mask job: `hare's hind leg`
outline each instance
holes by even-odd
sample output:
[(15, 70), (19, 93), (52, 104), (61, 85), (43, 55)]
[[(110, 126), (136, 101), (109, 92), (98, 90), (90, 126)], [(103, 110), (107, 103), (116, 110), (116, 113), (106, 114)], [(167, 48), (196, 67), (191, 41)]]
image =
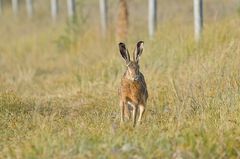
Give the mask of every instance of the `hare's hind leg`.
[(139, 104), (139, 111), (140, 109), (139, 114), (140, 112), (138, 120), (138, 124), (142, 123), (141, 122), (142, 117), (145, 111), (145, 106), (141, 104), (140, 106)]

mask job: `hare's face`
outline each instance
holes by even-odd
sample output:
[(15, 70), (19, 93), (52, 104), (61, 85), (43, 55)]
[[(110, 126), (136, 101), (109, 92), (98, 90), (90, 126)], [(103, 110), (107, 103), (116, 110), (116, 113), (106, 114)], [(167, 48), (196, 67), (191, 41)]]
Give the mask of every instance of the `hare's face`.
[(127, 78), (133, 81), (136, 80), (138, 80), (140, 72), (139, 71), (139, 65), (138, 63), (141, 55), (143, 51), (143, 41), (139, 41), (137, 44), (135, 49), (133, 53), (133, 61), (130, 60), (130, 56), (128, 51), (124, 43), (119, 43), (119, 50), (122, 57), (126, 63), (127, 67), (126, 76)]
[(130, 61), (128, 65), (127, 63), (127, 73), (126, 74), (127, 78), (133, 81), (136, 80), (138, 80), (139, 76), (139, 66), (137, 62)]

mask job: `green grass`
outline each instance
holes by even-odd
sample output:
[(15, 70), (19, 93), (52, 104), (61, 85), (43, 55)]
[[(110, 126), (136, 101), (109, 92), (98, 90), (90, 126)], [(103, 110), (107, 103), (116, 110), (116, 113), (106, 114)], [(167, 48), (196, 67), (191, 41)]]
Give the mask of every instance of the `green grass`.
[[(134, 37), (134, 31), (130, 32), (131, 36), (127, 44), (132, 51), (137, 40), (145, 40), (145, 47), (140, 64), (148, 86), (149, 98), (146, 112), (142, 125), (133, 128), (130, 122), (120, 127), (120, 120), (117, 91), (125, 67), (118, 51), (117, 43), (111, 35), (103, 41), (98, 33), (98, 28), (93, 26), (87, 27), (77, 35), (66, 34), (66, 22), (59, 22), (58, 27), (49, 21), (39, 21), (17, 20), (13, 23), (3, 17), (0, 29), (0, 153), (0, 158), (117, 158), (228, 158), (240, 158), (240, 68), (240, 41), (239, 16), (232, 15), (217, 21), (206, 23), (202, 41), (198, 44), (194, 43), (192, 25), (188, 23), (184, 24), (177, 19), (159, 25), (157, 34), (155, 39), (150, 42), (146, 36), (146, 32), (139, 32)], [(58, 48), (58, 40), (63, 35), (76, 40), (67, 48)]]

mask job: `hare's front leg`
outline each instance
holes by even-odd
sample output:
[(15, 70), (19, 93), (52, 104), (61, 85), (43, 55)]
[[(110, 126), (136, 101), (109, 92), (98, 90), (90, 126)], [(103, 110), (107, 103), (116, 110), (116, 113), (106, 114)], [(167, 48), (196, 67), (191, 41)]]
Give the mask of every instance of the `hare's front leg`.
[(133, 122), (133, 126), (137, 125), (136, 124), (136, 120), (138, 107), (136, 104), (132, 104), (132, 108), (133, 108), (132, 112)]
[(145, 106), (141, 104), (139, 106), (139, 114), (140, 112), (138, 120), (138, 124), (142, 123), (141, 122), (142, 117), (145, 111)]

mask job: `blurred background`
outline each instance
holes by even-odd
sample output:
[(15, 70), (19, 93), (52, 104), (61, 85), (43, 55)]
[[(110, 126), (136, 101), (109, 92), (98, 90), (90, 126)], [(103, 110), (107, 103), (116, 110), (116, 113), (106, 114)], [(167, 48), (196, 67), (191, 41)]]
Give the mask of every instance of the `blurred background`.
[[(240, 158), (239, 146), (240, 78), (239, 60), (240, 52), (240, 0), (87, 0), (0, 0), (0, 129), (0, 158), (151, 158)], [(123, 127), (119, 126), (118, 90), (121, 78), (126, 68), (117, 48), (120, 41), (125, 42), (131, 54), (139, 40), (144, 40), (144, 49), (140, 62), (141, 71), (145, 77), (149, 93), (149, 98), (143, 123), (139, 128), (133, 129), (130, 122)], [(202, 6), (195, 6), (197, 12), (194, 14), (194, 3), (202, 2)], [(150, 3), (157, 4), (149, 9)], [(58, 7), (54, 7), (55, 2), (58, 2)], [(194, 15), (196, 20), (194, 24)]]
[[(121, 65), (117, 48), (118, 41), (123, 41), (129, 44), (132, 51), (136, 42), (140, 40), (144, 40), (146, 44), (146, 54), (143, 60), (152, 63), (158, 63), (157, 65), (166, 65), (167, 68), (172, 68), (160, 58), (170, 56), (169, 52), (175, 52), (172, 59), (194, 52), (194, 26), (193, 1), (187, 0), (175, 1), (177, 0), (158, 0), (156, 4), (154, 27), (154, 38), (149, 37), (149, 2), (152, 0), (132, 0), (128, 1), (120, 0), (99, 0), (50, 0), (1, 0), (0, 24), (0, 59), (2, 87), (3, 90), (8, 89), (8, 85), (13, 86), (13, 89), (22, 90), (16, 82), (26, 78), (37, 85), (47, 79), (52, 79), (54, 84), (56, 84), (52, 77), (59, 75), (59, 78), (70, 78), (81, 83), (92, 78), (103, 82), (103, 79), (112, 81), (112, 77), (119, 78)], [(212, 45), (218, 40), (227, 39), (226, 36), (233, 38), (237, 34), (230, 35), (231, 31), (238, 31), (238, 26), (230, 25), (237, 22), (240, 12), (238, 0), (210, 0), (203, 2), (203, 38), (200, 43), (204, 44), (202, 48)], [(94, 70), (95, 73), (87, 75), (89, 73), (78, 71), (80, 70)], [(101, 2), (105, 2), (105, 10), (100, 10)], [(71, 73), (76, 77), (66, 76)], [(146, 60), (148, 56), (152, 60)], [(225, 32), (228, 35), (221, 35)], [(233, 26), (233, 30), (228, 28)], [(110, 74), (114, 71), (114, 76)], [(24, 89), (24, 93), (29, 92)], [(94, 67), (100, 65), (102, 67)], [(38, 78), (45, 77), (40, 80)]]
[[(95, 0), (89, 0), (87, 1), (81, 0), (10, 0), (1, 0), (1, 17), (2, 23), (9, 23), (26, 22), (31, 19), (31, 25), (40, 24), (51, 27), (53, 25), (51, 21), (55, 21), (55, 27), (61, 28), (60, 27), (66, 24), (66, 20), (69, 14), (68, 3), (74, 3), (75, 8), (74, 13), (79, 24), (78, 31), (82, 28), (94, 29), (97, 31), (101, 31), (101, 19), (100, 8), (99, 8), (101, 1)], [(180, 2), (173, 0), (168, 1), (164, 0), (158, 0), (156, 4), (157, 6), (157, 26), (161, 27), (174, 21), (175, 22), (184, 25), (193, 25), (193, 1), (183, 0)], [(126, 1), (129, 23), (129, 36), (134, 37), (140, 36), (141, 32), (143, 35), (147, 34), (148, 28), (148, 13), (149, 11), (148, 4), (150, 0), (145, 0), (139, 1), (135, 0)], [(229, 18), (239, 13), (239, 0), (229, 0), (231, 1), (223, 0), (211, 0), (203, 2), (204, 22), (206, 24), (213, 23), (225, 18)], [(101, 0), (106, 2), (107, 8), (107, 18), (108, 35), (114, 35), (118, 18), (120, 4), (121, 0)], [(52, 2), (56, 2), (57, 6), (56, 16), (54, 17), (53, 9), (50, 8), (55, 4)], [(32, 9), (28, 9), (30, 4)]]

